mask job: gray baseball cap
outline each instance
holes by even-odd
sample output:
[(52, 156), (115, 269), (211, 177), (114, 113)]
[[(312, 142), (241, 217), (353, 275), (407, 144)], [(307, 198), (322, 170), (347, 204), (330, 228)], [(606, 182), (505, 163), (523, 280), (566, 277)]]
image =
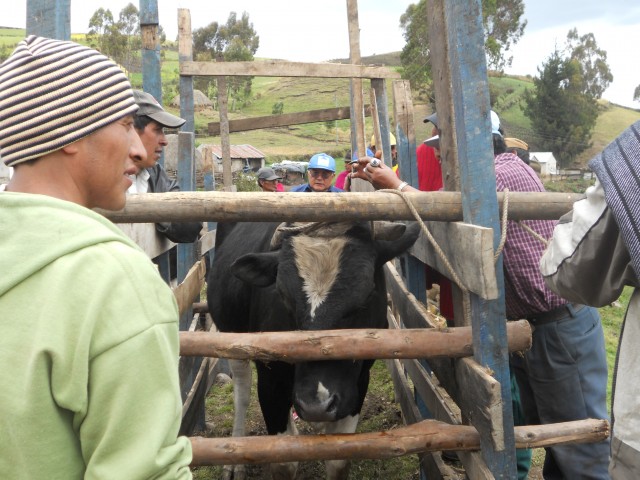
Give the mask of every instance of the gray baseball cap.
[(283, 177), (278, 176), (272, 168), (264, 167), (259, 169), (257, 173), (258, 175), (258, 179), (261, 179), (269, 181), (280, 179)]
[(134, 97), (135, 101), (139, 108), (135, 115), (140, 116), (147, 116), (162, 126), (170, 128), (176, 128), (180, 127), (186, 123), (186, 120), (171, 114), (163, 109), (163, 108), (155, 98), (151, 94), (138, 90), (133, 90)]

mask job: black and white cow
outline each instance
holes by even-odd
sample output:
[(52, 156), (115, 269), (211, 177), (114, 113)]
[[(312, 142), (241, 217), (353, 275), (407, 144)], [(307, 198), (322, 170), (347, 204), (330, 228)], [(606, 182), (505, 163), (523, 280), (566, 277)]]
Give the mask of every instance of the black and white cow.
[[(277, 223), (240, 223), (218, 224), (214, 261), (209, 274), (207, 298), (212, 317), (219, 330), (225, 332), (248, 332), (366, 328), (386, 328), (387, 298), (383, 264), (408, 249), (415, 241), (419, 233), (419, 225), (394, 224), (399, 234), (393, 239), (382, 240), (373, 238), (370, 222), (322, 224), (312, 231), (293, 232), (279, 229)], [(369, 381), (369, 371), (374, 361), (341, 360), (308, 362), (293, 365), (282, 362), (256, 363), (259, 401), (269, 435), (298, 433), (291, 416), (291, 407), (305, 421), (324, 424), (324, 433), (355, 433)], [(243, 436), (251, 382), (251, 368), (247, 361), (230, 361), (234, 384), (235, 413), (233, 436)], [(345, 461), (326, 462), (328, 479), (348, 478), (349, 463)], [(296, 464), (271, 465), (274, 478), (291, 478), (295, 477)], [(243, 466), (235, 466), (235, 478), (244, 476)]]

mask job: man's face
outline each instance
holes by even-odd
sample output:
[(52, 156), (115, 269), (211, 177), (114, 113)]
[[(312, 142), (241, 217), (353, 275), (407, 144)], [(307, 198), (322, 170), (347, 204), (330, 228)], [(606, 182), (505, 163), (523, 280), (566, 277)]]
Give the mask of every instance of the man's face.
[(83, 205), (89, 208), (101, 208), (109, 210), (118, 210), (124, 207), (126, 199), (125, 194), (131, 183), (128, 175), (136, 174), (136, 164), (146, 161), (146, 153), (142, 143), (133, 126), (133, 116), (130, 115), (108, 125), (77, 142), (80, 153), (77, 157), (81, 177), (76, 180), (76, 184), (81, 188), (84, 199)]
[(331, 187), (335, 173), (328, 170), (321, 169), (317, 169), (313, 168), (308, 170), (309, 178), (309, 184), (311, 189), (315, 192), (323, 192), (327, 191)]
[(266, 180), (262, 179), (261, 181), (260, 179), (260, 185), (263, 191), (268, 192), (276, 192), (277, 190), (277, 179), (271, 180)]
[(143, 131), (137, 130), (138, 134), (146, 151), (146, 159), (139, 164), (136, 164), (139, 170), (152, 167), (156, 164), (162, 153), (163, 149), (168, 143), (164, 131), (164, 127), (153, 120), (147, 124)]

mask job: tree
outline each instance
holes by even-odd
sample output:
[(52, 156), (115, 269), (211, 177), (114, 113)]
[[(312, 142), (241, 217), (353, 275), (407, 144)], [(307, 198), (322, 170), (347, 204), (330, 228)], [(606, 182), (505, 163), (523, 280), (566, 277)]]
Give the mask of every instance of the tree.
[[(521, 19), (524, 12), (524, 0), (482, 0), (483, 25), (485, 37), (485, 48), (488, 68), (501, 71), (512, 63), (512, 57), (505, 56), (511, 47), (518, 42), (524, 31), (527, 21)], [(421, 0), (416, 4), (410, 4), (405, 12), (400, 18), (400, 26), (404, 31), (403, 35), (407, 43), (401, 53), (401, 61), (403, 69), (403, 77), (409, 79), (413, 89), (417, 89), (429, 83), (431, 79), (430, 54), (428, 38), (427, 13), (427, 5), (426, 0)]]
[(542, 149), (554, 152), (559, 156), (560, 167), (568, 165), (575, 160), (576, 156), (591, 146), (590, 139), (598, 114), (597, 100), (589, 94), (589, 83), (583, 73), (583, 69), (579, 61), (573, 58), (566, 58), (556, 49), (538, 71), (539, 76), (534, 78), (534, 91), (526, 90), (524, 112), (530, 119), (539, 144)]
[[(201, 61), (252, 61), (259, 46), (259, 37), (253, 28), (253, 24), (249, 22), (249, 16), (245, 11), (239, 20), (235, 12), (231, 12), (227, 21), (224, 25), (213, 22), (202, 28), (193, 31), (193, 48), (197, 59)], [(230, 77), (227, 88), (233, 102), (246, 100), (251, 94), (252, 77)], [(204, 80), (196, 83), (206, 91), (211, 91), (211, 81)]]
[(577, 29), (574, 28), (568, 32), (567, 38), (566, 51), (570, 58), (578, 61), (581, 66), (584, 83), (584, 93), (595, 99), (599, 99), (612, 81), (613, 77), (607, 63), (607, 53), (598, 47), (594, 34), (590, 33), (582, 36), (578, 35)]
[(639, 85), (635, 88), (634, 92), (634, 96), (633, 97), (634, 101), (639, 101), (640, 103), (640, 85)]
[(118, 21), (115, 21), (112, 12), (108, 9), (100, 8), (94, 12), (89, 22), (89, 30), (87, 37), (90, 45), (129, 69), (133, 67), (134, 52), (139, 51), (141, 46), (139, 20), (139, 10), (130, 2), (119, 13)]

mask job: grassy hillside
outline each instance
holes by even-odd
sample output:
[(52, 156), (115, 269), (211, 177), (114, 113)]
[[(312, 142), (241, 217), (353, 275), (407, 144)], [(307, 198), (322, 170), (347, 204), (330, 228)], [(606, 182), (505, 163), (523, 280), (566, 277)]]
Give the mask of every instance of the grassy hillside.
[[(230, 119), (270, 115), (275, 102), (284, 103), (284, 114), (349, 105), (350, 86), (348, 80), (338, 79), (271, 78), (260, 77), (253, 80), (252, 96), (248, 104), (240, 110), (230, 112)], [(277, 128), (231, 134), (231, 144), (251, 144), (265, 153), (270, 163), (284, 159), (304, 159), (322, 150), (340, 158), (350, 147), (350, 121), (345, 120), (332, 123), (328, 122)], [(534, 86), (531, 77), (511, 77), (492, 74), (489, 78), (493, 108), (500, 115), (503, 127), (507, 135), (517, 137), (529, 143), (533, 152), (540, 149), (539, 143), (532, 129), (530, 120), (525, 117), (521, 109), (523, 91)], [(631, 123), (640, 119), (640, 111), (618, 106), (602, 101), (600, 114), (592, 138), (592, 146), (580, 156), (577, 163), (583, 165), (594, 155), (600, 151)], [(219, 120), (217, 113), (211, 109), (196, 113), (196, 143), (219, 143), (219, 139), (207, 136), (207, 123)], [(178, 56), (176, 50), (165, 50), (162, 66), (162, 85), (176, 85), (178, 77)], [(424, 124), (422, 120), (431, 110), (429, 105), (422, 104), (414, 97), (416, 141), (420, 141), (431, 135), (431, 125)], [(0, 55), (3, 50), (8, 54), (18, 41), (24, 37), (24, 30), (0, 28)], [(399, 51), (362, 58), (362, 64), (399, 65)], [(130, 71), (130, 78), (133, 85), (139, 89), (142, 85), (142, 74)], [(386, 86), (389, 97), (388, 111), (393, 113), (392, 85), (390, 80)], [(370, 117), (366, 122), (367, 140), (371, 135), (373, 130)], [(72, 35), (75, 41), (84, 42), (84, 35)], [(335, 59), (331, 62), (347, 62), (347, 59)], [(167, 106), (168, 110), (178, 113), (177, 109)], [(366, 91), (365, 103), (368, 103), (368, 91)], [(171, 99), (165, 98), (165, 106)], [(369, 86), (365, 80), (365, 89)]]

